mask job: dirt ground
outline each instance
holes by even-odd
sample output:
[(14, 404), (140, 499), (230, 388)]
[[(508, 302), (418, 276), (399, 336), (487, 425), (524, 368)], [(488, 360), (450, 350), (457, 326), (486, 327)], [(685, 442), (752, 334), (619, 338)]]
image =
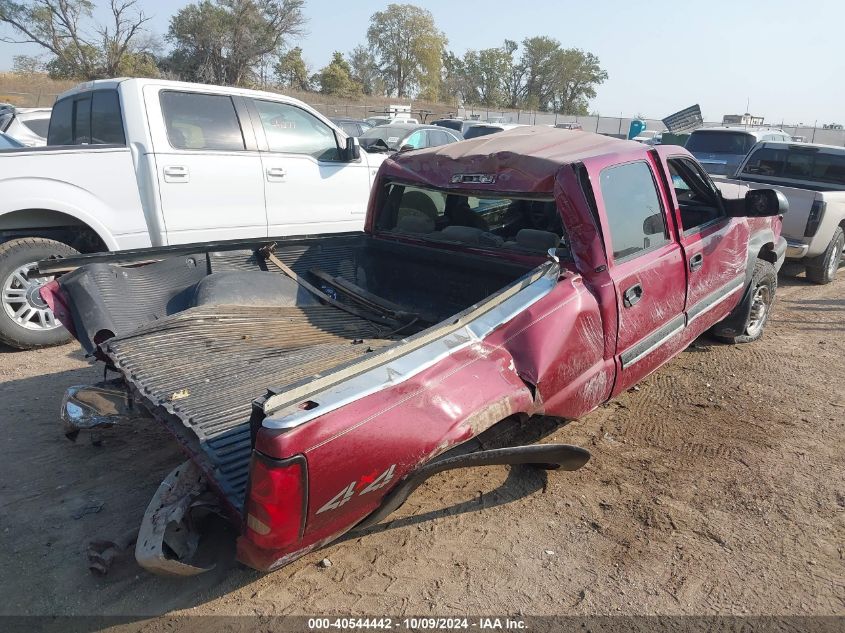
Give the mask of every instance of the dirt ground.
[[(195, 579), (165, 579), (145, 573), (126, 555), (106, 577), (95, 577), (86, 569), (85, 546), (91, 538), (113, 538), (136, 525), (161, 478), (182, 460), (166, 433), (145, 423), (110, 434), (98, 448), (82, 437), (75, 445), (64, 438), (56, 415), (65, 387), (99, 380), (101, 371), (88, 364), (77, 345), (30, 352), (0, 351), (0, 411), (3, 436), (0, 457), (0, 614), (307, 614), (370, 615), (437, 614), (845, 614), (845, 272), (833, 285), (813, 286), (800, 279), (782, 279), (775, 312), (762, 341), (732, 348), (704, 338), (622, 398), (556, 431), (546, 440), (585, 445), (594, 455), (589, 465), (574, 474), (496, 467), (440, 474), (417, 491), (391, 522), (365, 536), (336, 543), (266, 576), (227, 562)], [(327, 569), (318, 565), (325, 557), (333, 564)]]

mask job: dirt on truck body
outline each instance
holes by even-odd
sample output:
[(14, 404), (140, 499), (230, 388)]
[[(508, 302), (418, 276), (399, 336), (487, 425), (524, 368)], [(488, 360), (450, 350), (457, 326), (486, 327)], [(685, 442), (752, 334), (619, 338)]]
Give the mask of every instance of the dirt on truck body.
[[(188, 562), (197, 538), (185, 536), (193, 508), (214, 506), (237, 526), (239, 559), (258, 569), (275, 569), (357, 527), (373, 525), (400, 506), (424, 479), (444, 470), (475, 465), (529, 463), (545, 468), (579, 469), (590, 457), (586, 450), (556, 443), (467, 450), (471, 440), (500, 423), (541, 415), (575, 420), (637, 383), (711, 328), (725, 342), (749, 342), (760, 338), (771, 309), (786, 246), (779, 231), (786, 201), (773, 190), (755, 190), (740, 200), (725, 199), (693, 158), (681, 148), (658, 149), (579, 132), (522, 127), (500, 135), (394, 157), (380, 169), (363, 234), (152, 249), (40, 263), (43, 274), (74, 270), (43, 290), (45, 299), (85, 346), (119, 374), (130, 403), (166, 425), (192, 461), (166, 480), (145, 518), (136, 554), (149, 569), (174, 573), (198, 573)], [(78, 389), (67, 400), (63, 417), (75, 428), (109, 423), (96, 408), (80, 406), (80, 397), (92, 392)], [(180, 496), (164, 493), (185, 480)]]

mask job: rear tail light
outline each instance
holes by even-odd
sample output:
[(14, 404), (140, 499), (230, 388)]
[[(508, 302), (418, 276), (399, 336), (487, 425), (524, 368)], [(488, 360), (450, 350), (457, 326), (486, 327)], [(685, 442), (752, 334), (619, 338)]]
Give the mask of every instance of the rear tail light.
[(826, 202), (817, 199), (813, 202), (805, 230), (804, 237), (814, 237), (818, 229), (824, 214), (826, 207)]
[(307, 503), (307, 470), (305, 457), (300, 455), (284, 460), (276, 460), (254, 451), (250, 469), (250, 480), (246, 503), (246, 537), (257, 546), (266, 549), (280, 549), (295, 543), (301, 538), (304, 531)]

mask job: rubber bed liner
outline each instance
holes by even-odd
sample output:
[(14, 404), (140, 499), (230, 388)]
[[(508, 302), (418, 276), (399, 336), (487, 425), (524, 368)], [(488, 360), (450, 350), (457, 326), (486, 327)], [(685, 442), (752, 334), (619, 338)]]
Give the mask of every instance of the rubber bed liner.
[(129, 335), (109, 340), (103, 347), (107, 355), (158, 418), (165, 422), (189, 450), (201, 456), (203, 465), (235, 510), (240, 511), (243, 505), (251, 449), (249, 419), (253, 399), (264, 394), (268, 387), (293, 383), (359, 358), (391, 343), (377, 325), (330, 306), (316, 306), (259, 308), (240, 306), (217, 306), (192, 308), (141, 327)]

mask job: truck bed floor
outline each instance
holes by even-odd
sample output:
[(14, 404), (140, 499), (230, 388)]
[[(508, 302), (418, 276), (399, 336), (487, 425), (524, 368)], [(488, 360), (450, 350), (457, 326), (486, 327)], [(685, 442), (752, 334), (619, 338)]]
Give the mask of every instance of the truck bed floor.
[(283, 387), (362, 356), (390, 343), (389, 339), (379, 338), (379, 326), (330, 306), (319, 305), (303, 307), (273, 307), (211, 306), (193, 308), (146, 325), (129, 335), (110, 340), (105, 347), (107, 355), (141, 396), (156, 417), (170, 427), (191, 451), (197, 452), (197, 444), (217, 484), (235, 509), (240, 510), (244, 499), (251, 451), (249, 421), (252, 401), (271, 387)]

